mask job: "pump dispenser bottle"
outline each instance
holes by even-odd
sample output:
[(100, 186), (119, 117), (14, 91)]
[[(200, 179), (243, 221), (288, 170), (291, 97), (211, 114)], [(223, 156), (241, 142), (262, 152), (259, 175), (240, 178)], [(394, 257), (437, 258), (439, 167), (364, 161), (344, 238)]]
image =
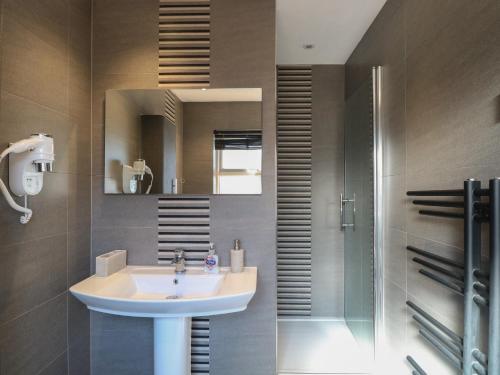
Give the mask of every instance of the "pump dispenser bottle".
[(244, 252), (245, 252), (241, 247), (240, 240), (234, 240), (234, 245), (230, 252), (231, 264), (231, 271), (234, 273), (239, 273), (243, 271), (244, 265)]
[(219, 258), (217, 254), (216, 255), (216, 250), (213, 243), (210, 243), (209, 247), (209, 251), (207, 255), (205, 257), (204, 266), (205, 272), (210, 273), (218, 273), (219, 271)]

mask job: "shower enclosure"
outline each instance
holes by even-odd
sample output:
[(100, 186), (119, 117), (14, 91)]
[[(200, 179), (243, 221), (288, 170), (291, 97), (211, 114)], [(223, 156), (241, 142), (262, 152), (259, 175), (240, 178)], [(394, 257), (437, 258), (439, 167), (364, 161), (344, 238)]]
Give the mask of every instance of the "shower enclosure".
[[(380, 116), (380, 68), (373, 68), (369, 77), (344, 101), (342, 88), (341, 106), (327, 91), (337, 80), (328, 81), (328, 68), (324, 66), (289, 66), (278, 68), (278, 374), (354, 374), (369, 373), (373, 365), (377, 334), (382, 317), (381, 250), (382, 243), (381, 210), (381, 162), (379, 134)], [(327, 161), (325, 150), (332, 150), (332, 156), (339, 147), (343, 148), (343, 171), (339, 175), (324, 165), (336, 164), (333, 160)], [(335, 136), (329, 138), (328, 134), (335, 131), (332, 127), (340, 127), (338, 145)], [(338, 189), (340, 199), (324, 192)], [(335, 122), (337, 112), (343, 112), (343, 121)], [(292, 148), (292, 142), (302, 142), (299, 148)]]
[(381, 259), (381, 244), (383, 236), (381, 224), (382, 193), (381, 188), (381, 162), (379, 134), (380, 116), (380, 80), (381, 68), (372, 68), (372, 76), (361, 85), (346, 101), (345, 140), (345, 175), (344, 194), (341, 198), (341, 224), (344, 231), (345, 303), (345, 321), (362, 349), (369, 356), (374, 352), (378, 315), (382, 313), (381, 295), (382, 285), (380, 281)]

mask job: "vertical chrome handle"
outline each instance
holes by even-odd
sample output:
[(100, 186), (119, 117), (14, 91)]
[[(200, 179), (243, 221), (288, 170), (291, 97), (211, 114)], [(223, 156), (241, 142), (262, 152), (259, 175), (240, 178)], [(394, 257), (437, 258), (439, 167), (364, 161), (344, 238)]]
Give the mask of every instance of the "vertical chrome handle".
[(343, 197), (343, 193), (340, 193), (340, 230), (342, 231), (344, 228), (344, 213), (343, 204), (344, 206)]
[[(340, 197), (340, 216), (341, 228), (339, 229), (343, 230), (347, 227), (352, 227), (354, 231), (355, 225), (355, 214), (356, 210), (355, 201), (355, 193), (353, 193), (353, 198), (351, 199), (345, 199), (343, 195), (341, 192)], [(345, 210), (344, 205), (347, 203), (352, 203), (353, 205), (353, 222), (351, 223), (345, 223)]]

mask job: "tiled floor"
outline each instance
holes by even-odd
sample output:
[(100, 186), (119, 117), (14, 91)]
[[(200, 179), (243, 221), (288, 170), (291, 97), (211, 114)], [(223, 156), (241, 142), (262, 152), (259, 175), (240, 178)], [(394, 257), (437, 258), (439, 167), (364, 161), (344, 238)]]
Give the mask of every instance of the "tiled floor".
[(346, 374), (364, 374), (369, 373), (369, 362), (363, 354), (350, 331), (343, 320), (279, 320), (278, 325), (278, 375)]

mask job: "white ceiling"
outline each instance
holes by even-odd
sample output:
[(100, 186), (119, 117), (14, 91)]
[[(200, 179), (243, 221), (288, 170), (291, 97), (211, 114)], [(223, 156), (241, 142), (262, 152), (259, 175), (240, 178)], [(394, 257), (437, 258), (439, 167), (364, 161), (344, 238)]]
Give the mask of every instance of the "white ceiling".
[(225, 88), (223, 89), (172, 89), (171, 91), (183, 102), (236, 102), (240, 101), (245, 102), (258, 102), (262, 101), (262, 92), (261, 88)]
[[(277, 0), (277, 55), (278, 64), (344, 64), (384, 4), (386, 0)], [(315, 44), (314, 49), (304, 49), (303, 44)]]

